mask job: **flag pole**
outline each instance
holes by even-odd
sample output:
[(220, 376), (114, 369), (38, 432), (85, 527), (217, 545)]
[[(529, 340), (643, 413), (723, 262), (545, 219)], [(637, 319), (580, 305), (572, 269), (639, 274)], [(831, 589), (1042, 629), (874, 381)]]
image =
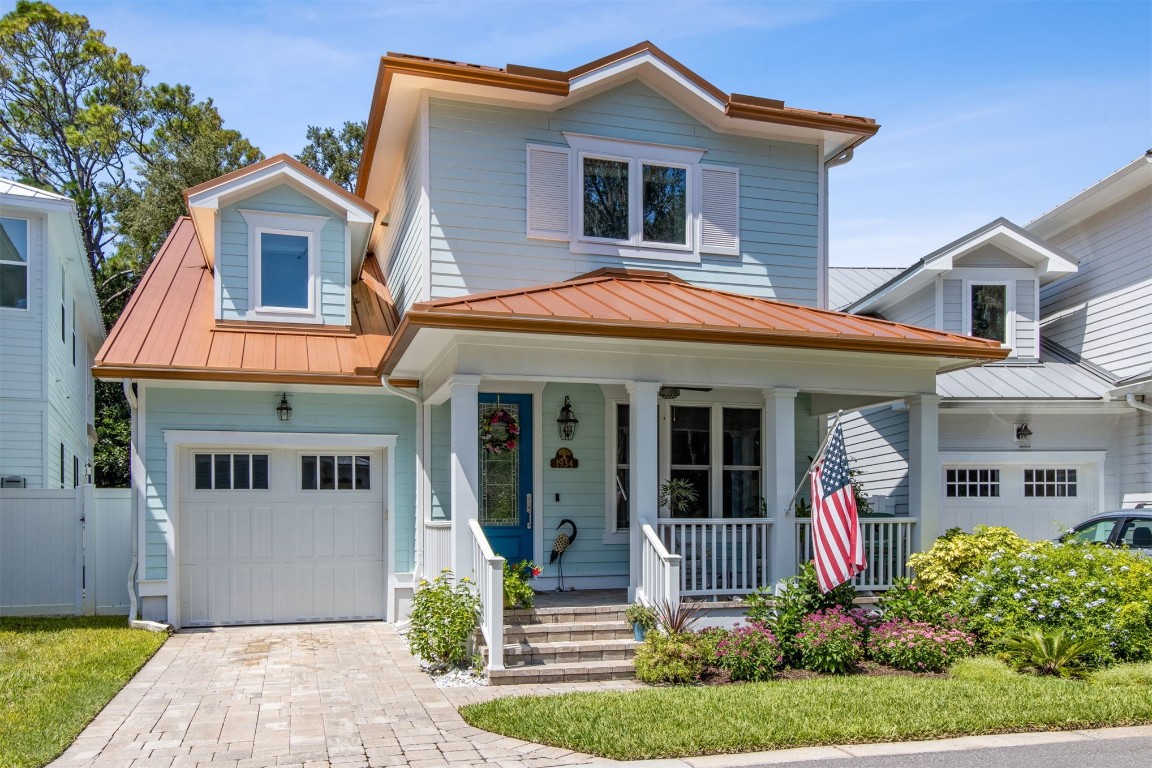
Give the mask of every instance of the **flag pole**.
[(801, 478), (799, 483), (790, 501), (783, 512), (786, 517), (787, 511), (793, 507), (804, 486), (805, 482), (815, 466), (820, 460), (826, 451), (827, 447), (836, 428), (841, 422), (843, 411), (838, 409), (835, 420), (829, 429), (815, 457)]

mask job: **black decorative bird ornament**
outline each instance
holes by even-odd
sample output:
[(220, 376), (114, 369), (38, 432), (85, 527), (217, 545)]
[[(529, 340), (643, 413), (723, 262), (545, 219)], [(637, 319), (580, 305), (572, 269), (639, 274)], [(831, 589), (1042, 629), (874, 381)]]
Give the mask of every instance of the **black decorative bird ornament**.
[(549, 561), (550, 564), (557, 563), (558, 573), (558, 584), (557, 591), (565, 591), (562, 562), (564, 553), (576, 539), (578, 531), (576, 524), (571, 519), (562, 519), (558, 525), (557, 531), (566, 525), (571, 527), (571, 534), (561, 531), (555, 538)]

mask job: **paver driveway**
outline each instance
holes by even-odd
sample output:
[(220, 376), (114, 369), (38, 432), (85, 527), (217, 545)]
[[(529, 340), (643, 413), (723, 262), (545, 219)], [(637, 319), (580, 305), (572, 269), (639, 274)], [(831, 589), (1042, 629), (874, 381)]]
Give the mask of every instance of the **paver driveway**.
[[(193, 766), (243, 768), (250, 766), (445, 766), (496, 765), (511, 768), (531, 768), (591, 762), (588, 756), (499, 736), (472, 728), (462, 721), (451, 699), (422, 673), (391, 624), (361, 623), (234, 628), (176, 633), (52, 766), (121, 766), (125, 768)], [(522, 686), (515, 693), (542, 692)]]

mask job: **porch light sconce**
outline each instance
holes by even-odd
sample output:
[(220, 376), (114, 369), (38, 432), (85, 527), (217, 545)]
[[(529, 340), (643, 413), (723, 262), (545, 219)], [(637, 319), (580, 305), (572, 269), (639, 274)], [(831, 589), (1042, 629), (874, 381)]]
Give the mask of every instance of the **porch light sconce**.
[(573, 439), (576, 432), (579, 421), (573, 414), (569, 397), (565, 396), (563, 405), (559, 416), (557, 420), (558, 433), (561, 440), (569, 441)]
[(1029, 428), (1028, 423), (1020, 423), (1016, 425), (1015, 436), (1017, 441), (1023, 444), (1027, 444), (1033, 433)]
[(92, 484), (93, 480), (93, 465), (91, 461), (87, 461), (84, 466), (85, 477), (86, 479), (86, 484)]
[(288, 402), (286, 393), (282, 393), (282, 398), (276, 410), (279, 420), (283, 422), (288, 422), (291, 418), (293, 409)]

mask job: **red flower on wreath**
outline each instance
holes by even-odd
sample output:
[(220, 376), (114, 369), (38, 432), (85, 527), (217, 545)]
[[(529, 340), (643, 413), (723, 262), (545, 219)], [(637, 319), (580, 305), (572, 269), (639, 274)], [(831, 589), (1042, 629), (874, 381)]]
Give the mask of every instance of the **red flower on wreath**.
[(488, 453), (497, 454), (513, 451), (517, 448), (520, 429), (517, 421), (513, 415), (500, 406), (489, 415), (481, 418), (479, 434), (483, 449)]

